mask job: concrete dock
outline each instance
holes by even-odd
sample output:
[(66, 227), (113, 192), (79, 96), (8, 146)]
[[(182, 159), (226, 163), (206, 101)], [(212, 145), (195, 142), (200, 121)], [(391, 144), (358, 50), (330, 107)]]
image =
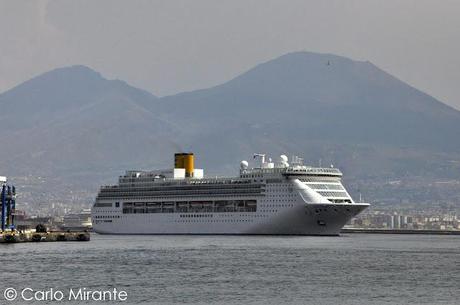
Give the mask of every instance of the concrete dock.
[(16, 231), (6, 231), (0, 234), (0, 244), (5, 243), (10, 243), (33, 242), (54, 242), (77, 241), (90, 241), (90, 232), (66, 232), (62, 231), (56, 232), (50, 232), (42, 233), (31, 231), (22, 232)]
[(422, 229), (418, 230), (410, 229), (381, 229), (349, 228), (343, 228), (340, 233), (351, 233), (374, 234), (417, 234), (440, 235), (460, 235), (460, 230), (428, 230)]

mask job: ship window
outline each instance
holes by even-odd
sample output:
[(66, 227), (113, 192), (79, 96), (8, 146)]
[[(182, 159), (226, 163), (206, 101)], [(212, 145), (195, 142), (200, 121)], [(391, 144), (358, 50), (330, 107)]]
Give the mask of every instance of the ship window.
[(95, 207), (112, 207), (112, 203), (107, 203), (97, 202), (95, 205)]
[[(187, 213), (226, 212), (257, 212), (257, 201), (253, 199), (248, 200), (228, 200), (206, 201), (188, 201), (154, 202), (150, 203), (140, 202), (127, 202), (123, 203), (123, 214), (142, 213)], [(212, 217), (212, 215), (196, 214), (182, 216), (184, 217)]]
[(118, 202), (116, 202), (115, 205), (115, 207), (119, 208), (120, 207), (120, 203)]

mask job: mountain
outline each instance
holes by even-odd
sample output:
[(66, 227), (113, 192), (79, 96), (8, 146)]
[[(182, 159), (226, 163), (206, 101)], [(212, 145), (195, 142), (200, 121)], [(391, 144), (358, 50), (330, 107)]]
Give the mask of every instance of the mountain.
[[(455, 140), (460, 127), (460, 112), (397, 79), (368, 62), (355, 61), (336, 55), (299, 52), (285, 55), (260, 65), (219, 86), (160, 98), (118, 80), (109, 80), (87, 67), (75, 66), (57, 69), (38, 76), (0, 95), (2, 128), (0, 134), (5, 141), (0, 152), (0, 165), (4, 175), (16, 177), (27, 191), (25, 197), (31, 202), (44, 183), (55, 194), (52, 200), (69, 200), (73, 202), (90, 202), (99, 184), (113, 181), (126, 169), (168, 167), (172, 162), (172, 153), (189, 149), (197, 154), (197, 166), (204, 167), (210, 174), (235, 174), (240, 160), (251, 156), (255, 152), (266, 152), (274, 156), (284, 153), (303, 155), (308, 163), (328, 165), (332, 163), (344, 171), (352, 190), (371, 191), (379, 195), (370, 199), (386, 200), (391, 196), (414, 199), (418, 189), (425, 187), (419, 179), (460, 179), (460, 142)], [(409, 194), (404, 187), (389, 194), (384, 191), (387, 181), (402, 177), (409, 180), (416, 176), (418, 185)], [(35, 180), (33, 188), (28, 189), (31, 180), (27, 176), (42, 177), (46, 183)], [(383, 185), (383, 191), (377, 192), (375, 185)], [(86, 195), (74, 196), (78, 190)], [(46, 193), (38, 197), (47, 200)]]
[(369, 143), (410, 146), (430, 149), (435, 148), (443, 150), (460, 150), (460, 141), (445, 141), (450, 137), (455, 137), (460, 127), (460, 112), (411, 87), (379, 69), (368, 62), (359, 62), (337, 56), (301, 52), (285, 55), (263, 64), (224, 84), (213, 88), (175, 95), (161, 99), (161, 112), (179, 121), (195, 125), (205, 131), (210, 126), (214, 127), (206, 131), (220, 133), (222, 129), (233, 128), (243, 128), (250, 132), (261, 129), (270, 134), (281, 133), (289, 137), (298, 136), (301, 141), (318, 140), (337, 143)]
[[(435, 155), (445, 153), (459, 153), (460, 142), (453, 140), (460, 129), (460, 112), (409, 86), (368, 62), (361, 62), (334, 55), (300, 52), (285, 55), (256, 67), (226, 83), (212, 88), (165, 97), (159, 100), (160, 106), (154, 106), (165, 120), (173, 120), (192, 133), (188, 137), (194, 141), (187, 144), (191, 150), (200, 152), (215, 166), (229, 158), (235, 163), (238, 159), (255, 151), (269, 151), (277, 154), (287, 151), (304, 155), (312, 162), (323, 158), (361, 176), (367, 173), (391, 175), (394, 170), (400, 175), (408, 170), (418, 174), (427, 171), (425, 163)], [(225, 154), (224, 158), (216, 155), (212, 143), (219, 143), (220, 154)], [(409, 163), (405, 162), (404, 154), (408, 155)]]
[(168, 153), (175, 145), (169, 139), (174, 132), (174, 126), (163, 121), (154, 113), (145, 109), (143, 105), (153, 103), (157, 98), (148, 92), (132, 87), (122, 81), (105, 79), (98, 73), (84, 66), (72, 66), (51, 71), (28, 81), (0, 95), (0, 119), (3, 124), (0, 135), (6, 144), (2, 146), (0, 165), (5, 172), (16, 175), (24, 175), (30, 173), (43, 176), (68, 175), (86, 171), (89, 175), (114, 168), (119, 169), (135, 165), (156, 164), (162, 160), (151, 151)]

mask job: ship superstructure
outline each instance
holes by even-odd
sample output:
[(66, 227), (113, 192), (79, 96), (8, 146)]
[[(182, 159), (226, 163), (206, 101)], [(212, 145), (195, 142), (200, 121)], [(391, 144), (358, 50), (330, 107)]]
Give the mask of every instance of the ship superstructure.
[(108, 234), (240, 234), (337, 235), (345, 224), (353, 217), (370, 205), (366, 203), (358, 203), (354, 201), (341, 183), (342, 174), (336, 167), (324, 168), (305, 166), (300, 158), (294, 157), (290, 160), (282, 154), (277, 161), (267, 160), (264, 154), (255, 154), (258, 164), (250, 169), (248, 161), (241, 161), (239, 177), (209, 178), (204, 176), (203, 169), (194, 169), (194, 156), (190, 153), (175, 154), (174, 168), (167, 170), (139, 171), (128, 171), (120, 177), (117, 185), (101, 187), (92, 210), (93, 227), (96, 232)]

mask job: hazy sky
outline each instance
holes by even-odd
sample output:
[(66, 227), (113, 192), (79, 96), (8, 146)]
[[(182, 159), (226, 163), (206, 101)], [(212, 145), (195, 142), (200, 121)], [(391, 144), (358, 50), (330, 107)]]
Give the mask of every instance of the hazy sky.
[(289, 52), (303, 50), (341, 55), (358, 60), (368, 60), (397, 77), (447, 103), (460, 109), (460, 0), (406, 1), (401, 0), (359, 1), (344, 0), (334, 1), (248, 1), (218, 1), (214, 0), (204, 1), (101, 0), (97, 1), (0, 1), (0, 93), (36, 75), (54, 68), (75, 64), (86, 64), (107, 77), (123, 79), (135, 86), (146, 89), (159, 96), (211, 86), (224, 82), (257, 64)]

